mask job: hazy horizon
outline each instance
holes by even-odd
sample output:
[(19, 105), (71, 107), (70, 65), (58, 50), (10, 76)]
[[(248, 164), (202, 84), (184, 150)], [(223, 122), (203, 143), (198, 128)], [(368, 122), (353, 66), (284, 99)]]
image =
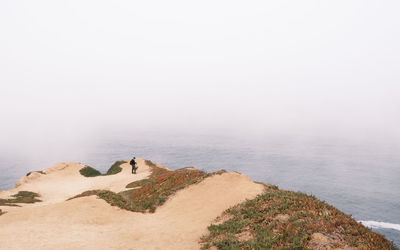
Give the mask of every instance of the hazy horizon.
[[(273, 184), (284, 190), (302, 191), (334, 206), (400, 246), (400, 154), (400, 1), (353, 0), (263, 1), (212, 0), (198, 1), (170, 0), (131, 1), (77, 0), (62, 1), (42, 0), (1, 0), (0, 6), (0, 191), (12, 188), (17, 181), (31, 171), (43, 170), (59, 162), (80, 162), (105, 172), (116, 160), (127, 160), (133, 156), (148, 159), (174, 169), (190, 166), (209, 172), (224, 169), (241, 173), (255, 181)], [(60, 187), (61, 197), (72, 197), (87, 189), (106, 188), (115, 191), (136, 179), (121, 179), (119, 175), (108, 184), (97, 187), (89, 180), (86, 187), (71, 188), (80, 175), (72, 169), (65, 169), (67, 178), (41, 175), (44, 181), (35, 178), (25, 191), (36, 191), (36, 183), (44, 183), (43, 188), (53, 190), (42, 195), (45, 205), (63, 200), (53, 191)], [(306, 243), (302, 237), (293, 240), (293, 245)], [(52, 188), (51, 180), (61, 181)], [(57, 230), (63, 230), (62, 225), (57, 221)], [(343, 238), (338, 234), (332, 243)], [(131, 176), (124, 170), (121, 174)]]
[(0, 2), (0, 110), (1, 114), (0, 147), (2, 151), (35, 151), (50, 147), (61, 151), (63, 147), (56, 144), (75, 146), (101, 137), (122, 134), (140, 134), (144, 131), (149, 134), (218, 134), (238, 136), (304, 135), (362, 139), (377, 138), (399, 142), (400, 138), (400, 18), (397, 12), (400, 6), (399, 1), (282, 1), (278, 2), (204, 1), (197, 3), (182, 1), (111, 2), (103, 1), (71, 1), (65, 2), (43, 1), (6, 1)]

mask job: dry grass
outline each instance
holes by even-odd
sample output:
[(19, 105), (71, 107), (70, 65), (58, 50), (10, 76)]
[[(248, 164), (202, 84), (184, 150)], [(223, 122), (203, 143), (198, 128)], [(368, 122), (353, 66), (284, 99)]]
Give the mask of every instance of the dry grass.
[(21, 191), (16, 194), (11, 196), (15, 198), (7, 199), (0, 199), (0, 205), (3, 206), (19, 206), (18, 203), (31, 203), (40, 202), (42, 201), (36, 198), (41, 196), (40, 195), (36, 193), (28, 191)]
[(113, 175), (118, 173), (122, 171), (122, 168), (119, 166), (125, 163), (127, 162), (125, 161), (116, 161), (108, 170), (106, 173), (107, 174), (101, 174), (101, 172), (89, 166), (85, 166), (85, 167), (79, 170), (80, 174), (86, 177), (93, 177), (100, 176)]
[[(342, 212), (329, 205), (303, 193), (286, 191), (269, 186), (264, 193), (253, 199), (225, 211), (232, 218), (221, 224), (209, 226), (209, 235), (202, 237), (202, 245), (204, 250), (213, 247), (220, 249), (301, 249), (313, 247), (310, 243), (313, 234), (320, 233), (324, 235), (329, 242), (329, 247), (336, 248), (353, 247), (359, 249), (396, 249), (393, 245), (382, 236), (373, 232)], [(285, 215), (285, 219), (280, 219)]]
[(126, 188), (133, 188), (140, 187), (149, 183), (151, 183), (151, 180), (149, 179), (144, 179), (130, 183), (127, 186), (126, 184)]
[(85, 167), (79, 170), (80, 174), (86, 177), (94, 177), (99, 176), (102, 174), (99, 171), (89, 166), (85, 166)]
[(130, 211), (139, 212), (155, 212), (156, 208), (164, 204), (167, 199), (177, 191), (193, 184), (197, 183), (210, 176), (223, 173), (224, 171), (208, 174), (202, 171), (197, 170), (181, 169), (173, 171), (158, 167), (150, 161), (146, 160), (145, 163), (151, 168), (151, 174), (148, 179), (136, 181), (128, 184), (126, 188), (136, 188), (118, 193), (105, 190), (93, 190), (85, 192), (72, 198), (92, 195), (96, 195), (110, 204)]
[(109, 169), (105, 175), (113, 175), (118, 173), (122, 171), (122, 168), (119, 166), (125, 163), (127, 162), (125, 161), (116, 161)]
[[(324, 202), (319, 201), (314, 197), (303, 193), (280, 190), (275, 186), (265, 184), (266, 191), (254, 199), (245, 202), (227, 210), (222, 216), (224, 218), (209, 227), (209, 234), (201, 239), (203, 249), (215, 248), (222, 249), (305, 249), (314, 248), (319, 249), (352, 247), (356, 249), (397, 249), (382, 236), (373, 232), (342, 212)], [(133, 212), (153, 212), (178, 190), (199, 182), (212, 175), (226, 172), (222, 171), (209, 174), (202, 171), (184, 168), (173, 171), (158, 167), (150, 161), (145, 161), (152, 171), (148, 179), (136, 181), (125, 186), (132, 189), (118, 193), (104, 190), (91, 190), (83, 193), (73, 198), (91, 195), (96, 195), (110, 204)], [(324, 240), (319, 242), (318, 238)]]

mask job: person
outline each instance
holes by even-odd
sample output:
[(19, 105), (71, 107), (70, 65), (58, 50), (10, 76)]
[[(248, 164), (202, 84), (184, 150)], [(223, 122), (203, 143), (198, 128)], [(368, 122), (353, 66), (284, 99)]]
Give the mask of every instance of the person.
[(136, 159), (134, 156), (130, 162), (131, 167), (132, 165), (132, 174), (136, 174), (136, 170), (139, 168), (136, 166), (136, 163), (135, 159)]

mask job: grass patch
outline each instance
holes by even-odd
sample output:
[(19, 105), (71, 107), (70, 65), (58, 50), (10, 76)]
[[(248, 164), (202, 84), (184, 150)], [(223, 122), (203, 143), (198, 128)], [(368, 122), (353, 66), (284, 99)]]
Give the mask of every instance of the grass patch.
[(42, 201), (36, 198), (41, 196), (40, 195), (36, 193), (28, 191), (21, 191), (16, 194), (11, 196), (15, 198), (7, 199), (0, 199), (0, 206), (19, 206), (18, 203), (31, 203), (40, 202)]
[(154, 167), (152, 168), (157, 167), (156, 164), (153, 163), (153, 162), (149, 160), (145, 160), (145, 164), (150, 167)]
[(85, 167), (79, 170), (80, 174), (86, 177), (91, 177), (102, 176), (113, 175), (118, 173), (122, 171), (122, 169), (120, 166), (125, 163), (127, 162), (125, 161), (116, 161), (108, 170), (106, 173), (107, 174), (101, 174), (101, 172), (89, 166), (85, 166)]
[(151, 183), (151, 180), (147, 179), (144, 179), (140, 180), (130, 183), (127, 186), (126, 184), (126, 188), (133, 188), (140, 187), (149, 183)]
[(137, 188), (117, 193), (105, 190), (90, 190), (72, 198), (75, 198), (92, 195), (96, 195), (113, 206), (117, 206), (123, 209), (136, 212), (155, 212), (157, 207), (165, 203), (166, 200), (177, 191), (191, 185), (199, 182), (206, 178), (215, 174), (221, 174), (226, 171), (221, 171), (209, 174), (202, 171), (196, 170), (181, 169), (173, 171), (158, 167), (150, 161), (144, 161), (150, 167), (151, 173), (148, 179), (136, 181), (128, 184), (126, 188)]
[(80, 174), (86, 177), (92, 177), (99, 176), (102, 174), (99, 171), (89, 166), (87, 166), (79, 170)]
[(116, 161), (109, 169), (105, 175), (113, 175), (118, 173), (122, 171), (122, 168), (119, 166), (125, 163), (127, 162), (125, 161)]
[[(230, 219), (221, 224), (208, 226), (209, 234), (202, 237), (201, 241), (203, 250), (214, 246), (220, 249), (301, 249), (309, 248), (312, 233), (321, 233), (329, 238), (331, 248), (350, 246), (359, 249), (396, 249), (393, 245), (382, 236), (373, 232), (342, 212), (324, 202), (319, 201), (315, 197), (307, 195), (303, 193), (280, 190), (273, 186), (266, 186), (266, 191), (252, 200), (249, 200), (225, 211)], [(242, 241), (239, 236), (244, 234), (252, 236)], [(284, 217), (288, 219), (278, 219)]]

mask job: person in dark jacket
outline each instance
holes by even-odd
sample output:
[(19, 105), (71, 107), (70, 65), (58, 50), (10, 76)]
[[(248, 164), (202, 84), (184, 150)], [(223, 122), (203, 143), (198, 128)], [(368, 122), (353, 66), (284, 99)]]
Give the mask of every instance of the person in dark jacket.
[(132, 165), (132, 174), (136, 174), (136, 171), (138, 168), (136, 164), (135, 158), (136, 159), (134, 156), (130, 162), (131, 167)]

